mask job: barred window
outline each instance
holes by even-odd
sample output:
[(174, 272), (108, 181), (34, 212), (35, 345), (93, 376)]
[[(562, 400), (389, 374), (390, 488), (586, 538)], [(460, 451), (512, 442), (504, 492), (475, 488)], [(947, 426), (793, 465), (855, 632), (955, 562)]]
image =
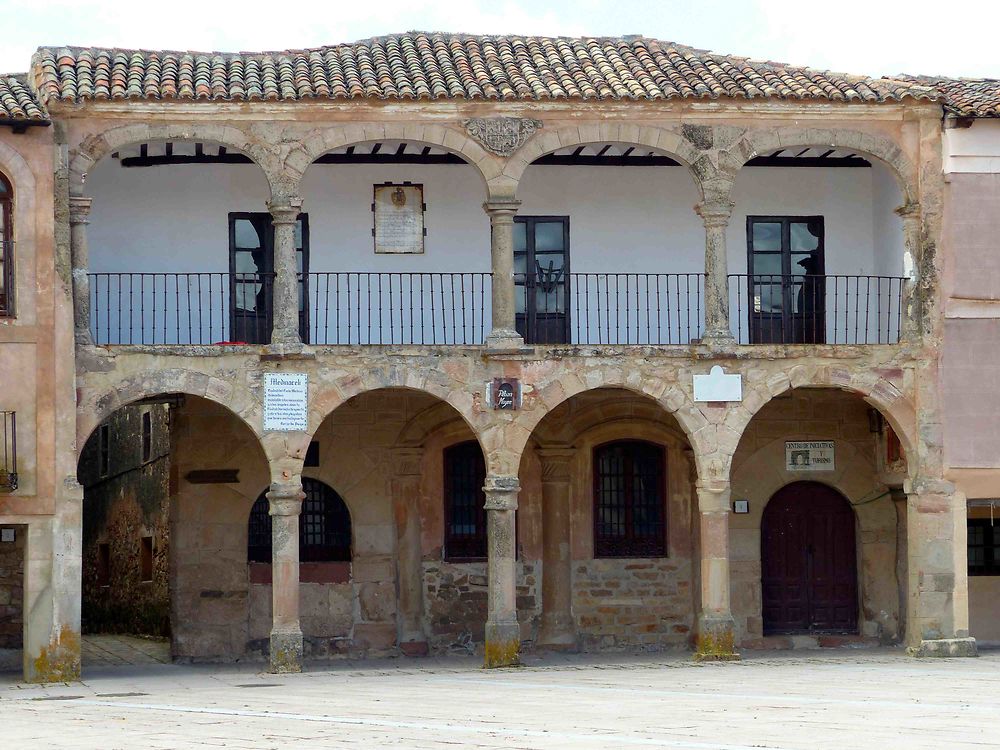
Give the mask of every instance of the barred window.
[[(329, 486), (315, 479), (303, 478), (302, 484), (305, 495), (299, 520), (299, 562), (318, 562), (351, 561), (351, 541), (352, 537), (350, 513), (342, 498)], [(271, 517), (265, 490), (254, 504), (250, 512), (248, 535), (248, 562), (270, 563), (272, 559)]]
[(13, 192), (10, 182), (0, 173), (0, 316), (14, 316), (13, 292), (14, 286), (12, 218)]
[(977, 575), (1000, 576), (1000, 526), (995, 526), (990, 519), (967, 519), (968, 575)]
[(642, 441), (621, 441), (598, 446), (594, 452), (594, 557), (654, 557), (666, 555), (666, 489), (665, 452), (662, 446)]
[(445, 558), (449, 560), (470, 560), (485, 559), (487, 552), (486, 520), (484, 487), (486, 474), (485, 462), (479, 444), (473, 440), (454, 445), (444, 451), (445, 533)]

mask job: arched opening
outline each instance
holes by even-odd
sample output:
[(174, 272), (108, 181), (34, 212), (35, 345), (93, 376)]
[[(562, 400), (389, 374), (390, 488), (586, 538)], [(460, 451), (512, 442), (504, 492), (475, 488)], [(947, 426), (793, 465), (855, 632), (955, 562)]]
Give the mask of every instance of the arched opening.
[(268, 464), (256, 436), (240, 418), (218, 403), (192, 395), (168, 392), (122, 406), (104, 419), (86, 440), (79, 460), (78, 477), (84, 488), (83, 521), (82, 617), (85, 667), (121, 663), (146, 664), (168, 660), (230, 661), (244, 658), (254, 651), (245, 560), (247, 535), (246, 520), (261, 485), (268, 481)]
[(904, 285), (913, 263), (906, 258), (902, 219), (894, 211), (905, 202), (892, 167), (874, 157), (851, 149), (807, 144), (785, 147), (750, 160), (737, 174), (732, 193), (734, 207), (727, 234), (732, 331), (741, 343), (844, 344), (897, 343), (902, 322)]
[(541, 616), (533, 621), (532, 639), (542, 646), (593, 651), (612, 649), (648, 650), (689, 645), (694, 625), (697, 558), (697, 506), (694, 487), (695, 469), (690, 442), (675, 418), (652, 398), (619, 388), (600, 388), (578, 393), (552, 409), (535, 427), (522, 456), (519, 473), (521, 485), (518, 512), (524, 564), (541, 559)]
[(481, 172), (455, 152), (439, 144), (415, 140), (385, 139), (343, 145), (318, 157), (303, 174), (300, 191), (311, 223), (312, 261), (308, 282), (309, 308), (312, 322), (309, 341), (315, 344), (476, 344), (484, 341), (491, 320), (490, 225), (482, 207), (486, 196)]
[(692, 209), (701, 197), (690, 170), (675, 156), (649, 146), (613, 141), (574, 144), (540, 156), (525, 169), (516, 193), (522, 204), (515, 219), (514, 243), (516, 283), (517, 327), (528, 343), (617, 344), (687, 344), (701, 336), (703, 321), (704, 230), (702, 221)]
[[(265, 343), (270, 340), (274, 262), (274, 232), (266, 206), (271, 194), (266, 174), (246, 155), (212, 140), (148, 140), (120, 147), (95, 165), (87, 177), (84, 190), (93, 200), (88, 232), (92, 335), (98, 344), (214, 344), (226, 342)], [(308, 225), (301, 219), (296, 233), (301, 267), (308, 271)]]
[(792, 646), (791, 633), (808, 635), (820, 644), (843, 642), (826, 637), (831, 633), (848, 633), (861, 644), (898, 643), (905, 627), (906, 549), (906, 504), (902, 486), (907, 473), (905, 452), (887, 420), (858, 394), (834, 388), (802, 387), (775, 396), (757, 411), (744, 430), (731, 465), (732, 498), (738, 511), (730, 515), (731, 605), (739, 640), (745, 648)]
[(839, 633), (853, 634), (857, 632), (858, 595), (856, 561), (855, 516), (850, 504), (839, 492), (820, 482), (798, 481), (785, 486), (771, 497), (764, 511), (761, 528), (762, 612), (764, 635)]
[(13, 215), (14, 193), (12, 185), (3, 173), (0, 173), (0, 317), (12, 317), (14, 313), (14, 252), (12, 219)]

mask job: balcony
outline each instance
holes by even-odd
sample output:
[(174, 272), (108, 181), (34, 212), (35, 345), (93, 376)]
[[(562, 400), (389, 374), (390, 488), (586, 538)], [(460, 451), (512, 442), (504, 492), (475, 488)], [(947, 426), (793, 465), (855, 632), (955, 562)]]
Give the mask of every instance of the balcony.
[[(322, 272), (300, 275), (300, 336), (312, 345), (444, 345), (475, 346), (483, 344), (491, 326), (492, 275), (488, 273)], [(703, 338), (705, 313), (704, 275), (699, 273), (653, 274), (629, 273), (515, 274), (516, 325), (528, 344), (671, 346), (691, 344)], [(92, 336), (100, 345), (195, 345), (262, 344), (270, 340), (274, 275), (243, 273), (122, 273), (90, 273)], [(733, 274), (727, 279), (732, 333), (739, 344), (827, 344), (860, 345), (898, 343), (901, 329), (906, 278), (882, 276)]]
[(16, 411), (0, 411), (0, 492), (14, 492), (18, 487), (16, 416)]

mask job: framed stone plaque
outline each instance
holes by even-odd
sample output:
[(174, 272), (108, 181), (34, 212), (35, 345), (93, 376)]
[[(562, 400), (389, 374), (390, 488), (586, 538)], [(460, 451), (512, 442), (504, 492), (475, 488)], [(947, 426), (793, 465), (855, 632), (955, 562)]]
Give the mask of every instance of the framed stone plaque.
[(787, 441), (785, 445), (786, 471), (793, 472), (835, 471), (835, 441)]
[(372, 207), (374, 217), (373, 228), (375, 254), (422, 254), (424, 250), (424, 239), (426, 232), (424, 224), (425, 205), (423, 199), (423, 185), (404, 182), (400, 184), (388, 183), (374, 186), (374, 199)]
[(308, 429), (308, 376), (304, 373), (285, 373), (264, 373), (263, 414), (263, 431), (304, 431)]

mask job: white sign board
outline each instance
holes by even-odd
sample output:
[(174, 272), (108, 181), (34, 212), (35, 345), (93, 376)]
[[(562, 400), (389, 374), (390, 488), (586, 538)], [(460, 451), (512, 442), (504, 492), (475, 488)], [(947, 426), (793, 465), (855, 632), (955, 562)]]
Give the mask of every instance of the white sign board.
[(786, 470), (790, 472), (806, 472), (829, 471), (835, 470), (835, 441), (804, 441), (785, 443), (785, 450)]
[(695, 402), (711, 402), (742, 401), (742, 376), (738, 374), (726, 374), (721, 366), (716, 365), (711, 368), (710, 375), (693, 375), (694, 397)]
[(308, 427), (308, 375), (303, 373), (264, 373), (264, 389), (263, 430), (268, 431), (306, 431)]

